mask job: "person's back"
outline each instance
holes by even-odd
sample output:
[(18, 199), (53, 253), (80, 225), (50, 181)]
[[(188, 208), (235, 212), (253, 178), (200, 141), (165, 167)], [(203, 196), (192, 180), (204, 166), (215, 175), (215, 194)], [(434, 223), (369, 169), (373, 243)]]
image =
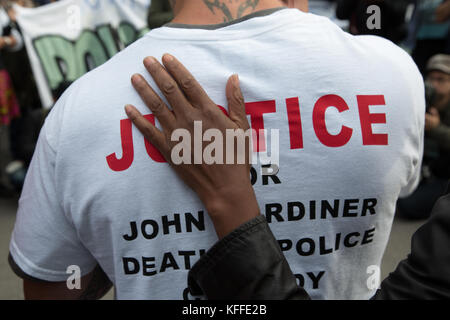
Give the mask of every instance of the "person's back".
[(21, 200), (18, 220), (11, 244), (11, 254), (22, 270), (36, 278), (51, 281), (66, 281), (68, 265), (79, 265), (84, 274), (90, 272), (98, 262), (114, 284), (117, 299), (176, 299), (191, 298), (186, 290), (188, 270), (217, 239), (212, 225), (200, 201), (176, 176), (127, 119), (123, 107), (129, 103), (150, 114), (129, 83), (131, 75), (138, 72), (149, 78), (142, 64), (143, 58), (150, 55), (160, 58), (166, 51), (177, 57), (194, 75), (217, 104), (226, 107), (225, 84), (231, 74), (238, 73), (253, 128), (279, 129), (280, 147), (279, 172), (274, 176), (261, 176), (261, 164), (252, 171), (259, 203), (284, 251), (294, 273), (312, 298), (365, 299), (374, 295), (376, 287), (367, 285), (372, 271), (379, 265), (387, 243), (398, 195), (412, 191), (416, 183), (421, 159), (424, 105), (423, 85), (417, 69), (408, 55), (384, 39), (372, 37), (354, 37), (342, 31), (327, 19), (291, 9), (261, 12), (217, 29), (172, 25), (154, 30), (106, 63), (76, 82), (64, 95), (50, 115), (43, 130)]

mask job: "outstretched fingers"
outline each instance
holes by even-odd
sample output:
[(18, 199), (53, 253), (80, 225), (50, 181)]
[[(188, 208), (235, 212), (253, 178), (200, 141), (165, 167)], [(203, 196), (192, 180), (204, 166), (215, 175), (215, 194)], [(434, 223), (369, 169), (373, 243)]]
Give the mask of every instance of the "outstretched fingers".
[(192, 106), (180, 88), (177, 83), (163, 66), (153, 57), (148, 57), (144, 59), (144, 65), (163, 94), (171, 106), (175, 113), (175, 117), (178, 114), (186, 114), (192, 110)]

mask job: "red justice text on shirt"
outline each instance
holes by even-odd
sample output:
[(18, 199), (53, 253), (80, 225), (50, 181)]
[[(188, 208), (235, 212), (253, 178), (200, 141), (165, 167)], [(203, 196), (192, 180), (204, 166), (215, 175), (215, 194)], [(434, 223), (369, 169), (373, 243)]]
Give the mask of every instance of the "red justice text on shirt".
[[(343, 98), (338, 95), (326, 95), (319, 98), (314, 106), (312, 119), (314, 131), (319, 141), (324, 145), (328, 147), (335, 148), (345, 146), (350, 140), (353, 134), (353, 129), (343, 124), (338, 134), (331, 134), (328, 129), (325, 118), (326, 111), (330, 108), (336, 108), (340, 114), (349, 110), (349, 106)], [(388, 134), (380, 134), (373, 133), (372, 124), (386, 124), (386, 114), (382, 113), (371, 113), (369, 107), (376, 106), (385, 105), (385, 99), (383, 95), (358, 95), (357, 98), (362, 137), (363, 146), (388, 145)], [(122, 157), (118, 158), (115, 153), (111, 154), (105, 158), (110, 169), (114, 171), (125, 171), (132, 165), (134, 158), (134, 151), (132, 131), (132, 122), (128, 119), (120, 120), (120, 127), (122, 147)], [(302, 149), (304, 145), (303, 142), (302, 121), (299, 98), (295, 97), (286, 99), (286, 105), (291, 149)], [(276, 104), (275, 100), (269, 100), (267, 101), (250, 102), (245, 104), (247, 116), (249, 114), (251, 127), (257, 132), (265, 129), (264, 124), (264, 115), (276, 112)], [(151, 159), (156, 162), (161, 163), (166, 162), (158, 150), (149, 142), (145, 140), (146, 151)], [(255, 136), (256, 141), (254, 145), (256, 152), (264, 152), (266, 147), (264, 134)], [(155, 116), (151, 114), (144, 117), (149, 121), (155, 125)], [(218, 106), (226, 115), (227, 111), (222, 107)]]

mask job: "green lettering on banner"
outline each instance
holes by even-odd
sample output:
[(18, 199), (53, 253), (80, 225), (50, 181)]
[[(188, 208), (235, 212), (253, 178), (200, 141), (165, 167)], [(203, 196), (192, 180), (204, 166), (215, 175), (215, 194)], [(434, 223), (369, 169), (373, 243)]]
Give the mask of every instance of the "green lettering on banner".
[(134, 27), (130, 24), (126, 22), (123, 22), (119, 25), (118, 29), (118, 33), (120, 42), (126, 47), (127, 46), (134, 42), (138, 37), (138, 33)]
[[(74, 50), (74, 46), (72, 42), (59, 36), (46, 36), (36, 39), (34, 42), (34, 46), (40, 60), (50, 87), (53, 90), (57, 88), (59, 84), (65, 81), (73, 81), (81, 75), (77, 72), (80, 70), (76, 67), (76, 55)], [(65, 70), (62, 69), (61, 63), (64, 63)]]
[[(77, 66), (82, 74), (83, 74), (107, 61), (109, 58), (97, 34), (90, 31), (86, 31), (81, 34), (80, 38), (76, 41), (75, 46), (75, 50), (77, 62)], [(93, 65), (91, 67), (88, 62), (88, 57), (92, 58)]]
[(95, 31), (89, 30), (84, 30), (76, 40), (72, 41), (61, 36), (55, 35), (42, 36), (33, 40), (34, 47), (40, 61), (49, 86), (53, 93), (63, 85), (69, 84), (77, 79), (87, 72), (99, 66), (104, 63), (118, 52), (120, 48), (126, 47), (135, 41), (149, 30), (146, 28), (138, 32), (130, 23), (124, 22), (119, 25), (116, 32), (110, 25), (104, 25), (97, 27)]
[(97, 28), (97, 32), (102, 42), (103, 43), (109, 57), (111, 57), (115, 55), (119, 50), (119, 48), (117, 42), (117, 37), (115, 37), (114, 32), (114, 31), (110, 25), (105, 25)]

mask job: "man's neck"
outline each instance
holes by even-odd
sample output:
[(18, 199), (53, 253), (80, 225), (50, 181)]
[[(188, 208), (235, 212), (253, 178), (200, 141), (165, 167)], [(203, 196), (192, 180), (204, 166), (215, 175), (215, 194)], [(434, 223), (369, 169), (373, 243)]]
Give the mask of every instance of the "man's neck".
[(280, 0), (176, 0), (172, 1), (175, 5), (175, 17), (172, 23), (182, 24), (199, 25), (220, 24), (218, 23), (229, 22), (238, 19), (244, 16), (258, 11), (285, 6)]

